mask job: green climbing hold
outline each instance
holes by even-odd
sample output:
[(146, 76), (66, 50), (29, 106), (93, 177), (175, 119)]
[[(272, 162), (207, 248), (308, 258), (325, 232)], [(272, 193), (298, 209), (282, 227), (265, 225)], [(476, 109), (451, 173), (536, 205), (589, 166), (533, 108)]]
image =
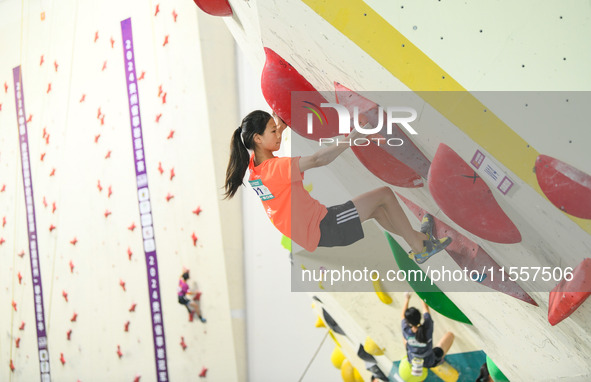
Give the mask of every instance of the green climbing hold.
[[(456, 321), (472, 325), (471, 321), (463, 313), (435, 284), (432, 284), (430, 279), (426, 275), (422, 277), (413, 277), (413, 280), (407, 280), (409, 284), (419, 297), (425, 301), (432, 309), (445, 316)], [(424, 273), (420, 267), (412, 260), (408, 257), (408, 253), (400, 246), (388, 232), (384, 232), (386, 236), (395, 259), (400, 269), (406, 271), (412, 271)]]
[(496, 382), (509, 382), (509, 380), (503, 373), (489, 357), (487, 355), (486, 360), (487, 366), (489, 373), (489, 374), (493, 379)]
[(287, 250), (291, 252), (292, 247), (291, 244), (291, 239), (284, 235), (283, 234), (281, 241), (281, 245)]

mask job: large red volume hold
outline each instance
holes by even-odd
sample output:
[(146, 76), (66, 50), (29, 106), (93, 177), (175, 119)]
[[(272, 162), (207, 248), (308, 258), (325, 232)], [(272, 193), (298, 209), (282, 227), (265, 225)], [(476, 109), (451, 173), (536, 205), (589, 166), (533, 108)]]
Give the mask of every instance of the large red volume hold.
[(233, 14), (232, 9), (228, 1), (229, 0), (194, 0), (195, 4), (204, 12), (214, 16), (230, 16)]
[(429, 189), (435, 201), (447, 216), (460, 226), (473, 234), (490, 241), (498, 243), (509, 244), (521, 242), (521, 235), (518, 229), (504, 212), (493, 196), (491, 191), (487, 185), (476, 173), (458, 154), (445, 144), (441, 143), (433, 159), (429, 172), (428, 181)]
[(572, 314), (591, 294), (591, 258), (586, 258), (572, 271), (572, 278), (569, 282), (564, 279), (550, 292), (548, 314), (548, 320), (550, 324), (554, 326)]
[[(320, 104), (329, 102), (291, 65), (271, 49), (265, 47), (266, 60), (261, 77), (261, 85), (263, 96), (273, 111), (294, 131), (301, 136), (313, 140), (333, 137), (339, 135), (338, 126), (338, 114), (332, 107), (321, 108)], [(312, 132), (308, 133), (308, 115), (316, 112), (317, 117), (312, 118)], [(296, 106), (299, 110), (292, 110), (292, 105)], [(306, 109), (313, 112), (307, 113)]]
[(591, 176), (557, 159), (545, 155), (541, 155), (536, 159), (535, 170), (537, 179), (541, 189), (549, 200), (559, 209), (573, 216), (586, 219), (591, 219)]

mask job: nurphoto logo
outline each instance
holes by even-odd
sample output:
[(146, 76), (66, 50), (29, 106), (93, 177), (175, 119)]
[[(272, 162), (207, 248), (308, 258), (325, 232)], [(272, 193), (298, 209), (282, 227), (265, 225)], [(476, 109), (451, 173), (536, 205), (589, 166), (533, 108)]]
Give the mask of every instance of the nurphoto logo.
[[(417, 119), (417, 111), (411, 107), (397, 106), (391, 106), (387, 107), (385, 113), (383, 108), (379, 106), (377, 114), (377, 123), (375, 127), (368, 123), (364, 126), (360, 126), (359, 121), (359, 107), (353, 107), (353, 119), (349, 111), (344, 105), (333, 103), (321, 103), (319, 108), (315, 103), (303, 101), (306, 105), (302, 106), (310, 111), (307, 115), (307, 133), (312, 135), (314, 130), (313, 123), (314, 115), (319, 121), (321, 126), (327, 123), (327, 117), (321, 108), (331, 107), (338, 113), (338, 127), (340, 135), (349, 135), (352, 120), (354, 129), (367, 136), (353, 139), (323, 138), (319, 138), (319, 145), (326, 143), (347, 144), (350, 146), (367, 146), (372, 142), (378, 145), (400, 146), (405, 142), (400, 138), (385, 138), (384, 136), (391, 136), (393, 132), (393, 125), (396, 124), (406, 130), (409, 134), (414, 135), (418, 134), (410, 124)], [(385, 125), (386, 130), (386, 134), (380, 134)], [(384, 122), (384, 114), (386, 117)]]

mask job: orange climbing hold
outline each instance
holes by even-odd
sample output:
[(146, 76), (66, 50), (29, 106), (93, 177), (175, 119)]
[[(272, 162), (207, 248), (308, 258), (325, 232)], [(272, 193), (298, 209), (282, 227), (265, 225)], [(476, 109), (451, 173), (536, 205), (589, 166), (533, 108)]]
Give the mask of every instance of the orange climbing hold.
[(569, 214), (580, 218), (591, 219), (591, 176), (557, 159), (545, 155), (541, 155), (536, 159), (535, 170), (536, 176), (541, 189), (549, 200), (559, 209)]
[[(295, 68), (270, 48), (265, 47), (266, 59), (261, 78), (261, 87), (265, 100), (281, 119), (297, 133), (306, 138), (313, 140), (332, 137), (339, 135), (338, 128), (338, 113), (332, 108), (322, 109), (323, 114), (322, 118), (313, 119), (313, 131), (308, 134), (308, 113), (303, 111), (297, 112), (292, 109), (292, 105), (304, 109), (310, 109), (320, 110), (320, 104), (328, 102)], [(292, 96), (297, 96), (297, 100), (292, 100)]]
[(213, 16), (230, 16), (233, 14), (232, 9), (228, 1), (229, 0), (194, 0), (195, 4), (204, 12)]
[(568, 281), (564, 279), (550, 292), (548, 318), (549, 323), (554, 326), (572, 314), (591, 294), (591, 258), (586, 258), (572, 271), (572, 278)]
[(509, 244), (521, 242), (521, 235), (518, 229), (504, 212), (493, 196), (488, 186), (476, 173), (458, 154), (445, 144), (441, 143), (433, 159), (428, 176), (429, 189), (436, 203), (448, 217), (463, 228), (475, 235), (487, 240), (498, 243)]

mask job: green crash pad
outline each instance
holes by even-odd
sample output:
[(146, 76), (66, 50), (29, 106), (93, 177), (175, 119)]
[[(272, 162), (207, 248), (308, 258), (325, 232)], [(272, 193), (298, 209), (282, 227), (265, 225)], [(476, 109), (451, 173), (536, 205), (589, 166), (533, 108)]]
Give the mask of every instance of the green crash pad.
[[(434, 284), (432, 285), (430, 279), (426, 276), (419, 278), (424, 281), (414, 280), (407, 280), (412, 289), (416, 292), (418, 296), (422, 299), (433, 309), (439, 313), (453, 320), (471, 325), (472, 323), (454, 303)], [(408, 253), (400, 246), (388, 232), (384, 232), (386, 236), (395, 259), (400, 269), (405, 271), (414, 270), (424, 273), (418, 265), (413, 260), (408, 257)]]

